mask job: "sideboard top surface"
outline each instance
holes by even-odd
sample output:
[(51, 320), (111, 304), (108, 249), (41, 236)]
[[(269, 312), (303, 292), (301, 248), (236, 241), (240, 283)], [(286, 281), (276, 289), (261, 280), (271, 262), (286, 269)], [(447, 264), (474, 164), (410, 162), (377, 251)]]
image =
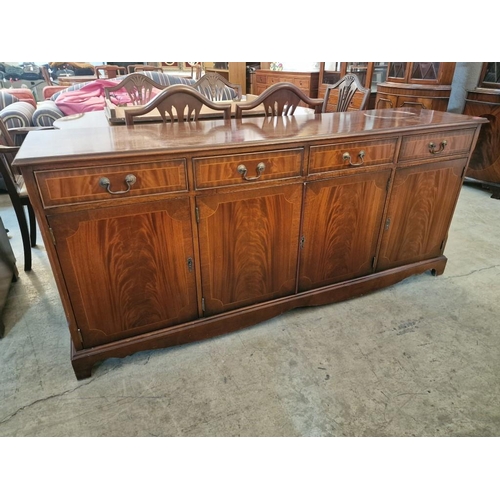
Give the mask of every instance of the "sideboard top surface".
[(131, 156), (149, 154), (203, 151), (238, 148), (249, 146), (281, 144), (325, 140), (345, 140), (352, 136), (360, 136), (414, 132), (431, 128), (475, 126), (486, 121), (482, 118), (428, 110), (417, 110), (409, 108), (400, 108), (396, 110), (386, 109), (285, 117), (250, 117), (239, 120), (203, 120), (195, 122), (171, 123), (152, 123), (136, 125), (132, 127), (121, 125), (98, 128), (35, 131), (29, 133), (15, 159), (15, 165), (26, 166), (72, 160), (83, 160), (108, 156)]

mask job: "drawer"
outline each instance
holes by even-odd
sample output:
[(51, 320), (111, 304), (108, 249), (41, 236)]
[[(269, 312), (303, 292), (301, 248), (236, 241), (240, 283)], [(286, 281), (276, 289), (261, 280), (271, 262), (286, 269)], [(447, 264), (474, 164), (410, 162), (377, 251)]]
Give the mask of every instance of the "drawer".
[(270, 85), (281, 82), (281, 81), (285, 81), (284, 79), (279, 77), (280, 76), (269, 76), (268, 78), (268, 82)]
[(302, 175), (303, 148), (296, 149), (269, 151), (258, 153), (222, 156), (194, 158), (193, 163), (196, 189), (202, 189), (241, 184), (247, 184), (251, 182), (260, 182), (268, 180), (288, 178)]
[(469, 153), (476, 129), (470, 129), (438, 132), (403, 137), (399, 158), (399, 161), (407, 161), (419, 159), (434, 159), (454, 155), (466, 155)]
[(294, 79), (293, 83), (302, 90), (305, 91), (309, 91), (310, 89), (310, 81), (309, 79), (297, 78), (295, 79)]
[(256, 81), (257, 83), (261, 83), (266, 84), (267, 82), (267, 77), (265, 75), (261, 75), (257, 74), (256, 77)]
[(397, 138), (390, 138), (381, 140), (353, 142), (319, 146), (311, 146), (310, 153), (309, 174), (318, 173), (328, 171), (345, 169), (362, 166), (368, 166), (378, 164), (387, 164), (393, 162), (396, 150)]
[[(69, 204), (94, 202), (112, 199), (126, 198), (159, 193), (187, 191), (186, 159), (176, 159), (174, 160), (113, 165), (94, 167), (74, 168), (40, 171), (34, 173), (42, 200), (45, 207), (52, 207)], [(127, 193), (111, 194), (99, 183), (102, 178), (110, 179), (109, 189), (114, 192), (127, 191), (127, 184), (124, 179), (131, 174), (136, 178)]]

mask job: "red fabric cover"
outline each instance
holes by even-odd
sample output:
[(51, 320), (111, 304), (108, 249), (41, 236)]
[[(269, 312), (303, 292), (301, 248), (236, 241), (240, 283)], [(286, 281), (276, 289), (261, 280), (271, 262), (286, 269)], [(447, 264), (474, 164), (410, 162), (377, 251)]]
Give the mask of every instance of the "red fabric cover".
[(33, 94), (31, 90), (26, 88), (10, 88), (6, 89), (3, 89), (6, 91), (10, 94), (14, 96), (20, 101), (28, 102), (28, 103), (32, 105), (36, 108), (37, 104)]
[[(109, 79), (99, 79), (86, 85), (79, 90), (64, 92), (56, 98), (55, 103), (60, 110), (66, 115), (76, 114), (86, 112), (101, 110), (105, 108), (105, 96), (104, 87), (114, 87), (121, 80)], [(130, 98), (126, 90), (122, 88), (118, 91), (113, 92), (114, 95), (109, 99), (116, 105), (125, 105), (130, 102)], [(153, 88), (153, 97), (159, 91)]]

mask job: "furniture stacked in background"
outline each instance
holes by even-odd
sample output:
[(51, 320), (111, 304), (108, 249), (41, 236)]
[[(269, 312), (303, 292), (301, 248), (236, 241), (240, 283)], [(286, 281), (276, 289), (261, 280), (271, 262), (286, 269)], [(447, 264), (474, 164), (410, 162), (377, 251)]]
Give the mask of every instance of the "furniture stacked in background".
[(318, 97), (324, 97), (328, 87), (337, 83), (348, 73), (356, 75), (361, 85), (366, 88), (370, 89), (370, 99), (367, 108), (372, 109), (375, 107), (375, 100), (377, 92), (377, 85), (386, 80), (388, 63), (384, 62), (320, 62)]
[(389, 62), (387, 72), (387, 81), (377, 84), (377, 91), (375, 109), (389, 108), (412, 107), (442, 111), (447, 111), (451, 90), (451, 85), (455, 69), (456, 63), (452, 62)]
[(477, 87), (468, 92), (463, 113), (467, 115), (484, 117), (488, 120), (487, 124), (482, 126), (477, 145), (472, 155), (465, 181), (478, 183), (492, 191), (492, 198), (500, 199), (500, 63), (496, 62), (484, 63)]
[(9, 239), (1, 217), (0, 219), (0, 339), (4, 336), (5, 327), (1, 318), (1, 314), (6, 302), (12, 281), (17, 281), (19, 274), (16, 265), (16, 260), (11, 247)]

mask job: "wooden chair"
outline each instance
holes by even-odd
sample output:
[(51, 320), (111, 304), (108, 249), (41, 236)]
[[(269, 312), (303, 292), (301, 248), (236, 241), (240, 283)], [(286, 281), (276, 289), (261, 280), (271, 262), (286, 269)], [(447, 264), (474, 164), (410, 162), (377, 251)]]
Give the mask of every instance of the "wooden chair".
[(140, 73), (133, 73), (128, 75), (119, 83), (115, 86), (111, 87), (105, 87), (104, 91), (106, 99), (110, 99), (118, 91), (123, 88), (127, 93), (130, 98), (130, 104), (137, 106), (137, 105), (141, 106), (146, 104), (154, 97), (153, 88), (161, 90), (165, 89), (166, 87), (159, 84), (147, 76)]
[(128, 65), (127, 68), (127, 72), (130, 74), (137, 72), (144, 71), (154, 71), (163, 72), (163, 68), (159, 67), (160, 66), (148, 65)]
[(193, 84), (193, 88), (194, 88), (213, 101), (229, 100), (231, 92), (227, 92), (229, 88), (236, 93), (236, 98), (232, 100), (241, 100), (242, 96), (242, 92), (241, 85), (232, 83), (222, 76), (215, 72), (211, 72), (205, 74)]
[(309, 106), (313, 107), (316, 113), (322, 113), (323, 99), (309, 98), (300, 88), (289, 82), (281, 82), (272, 85), (268, 88), (254, 100), (248, 103), (236, 103), (236, 110), (235, 117), (240, 120), (243, 115), (243, 111), (253, 109), (263, 103), (266, 116), (289, 116), (293, 115), (298, 105), (302, 102)]
[(334, 84), (327, 87), (325, 94), (323, 108), (323, 113), (328, 112), (341, 112), (351, 110), (365, 110), (368, 106), (371, 90), (363, 86), (356, 75), (348, 72), (344, 77)]
[[(23, 242), (24, 256), (24, 271), (30, 271), (32, 267), (32, 258), (31, 247), (36, 247), (36, 222), (35, 215), (26, 190), (22, 176), (11, 164), (20, 147), (14, 145), (14, 142), (2, 120), (0, 118), (0, 172), (2, 175), (17, 218), (20, 229)], [(29, 219), (29, 230), (25, 211), (23, 207), (27, 208)]]
[(99, 66), (95, 66), (95, 73), (97, 79), (104, 78), (110, 79), (115, 78), (120, 75), (126, 75), (126, 68), (116, 65), (101, 65)]
[(177, 84), (170, 86), (163, 90), (148, 103), (142, 107), (137, 109), (124, 110), (126, 125), (133, 125), (134, 117), (145, 115), (156, 108), (159, 112), (164, 122), (167, 122), (167, 113), (172, 121), (197, 121), (200, 116), (200, 111), (203, 106), (222, 113), (225, 120), (231, 119), (231, 103), (219, 104), (213, 102), (189, 85)]

